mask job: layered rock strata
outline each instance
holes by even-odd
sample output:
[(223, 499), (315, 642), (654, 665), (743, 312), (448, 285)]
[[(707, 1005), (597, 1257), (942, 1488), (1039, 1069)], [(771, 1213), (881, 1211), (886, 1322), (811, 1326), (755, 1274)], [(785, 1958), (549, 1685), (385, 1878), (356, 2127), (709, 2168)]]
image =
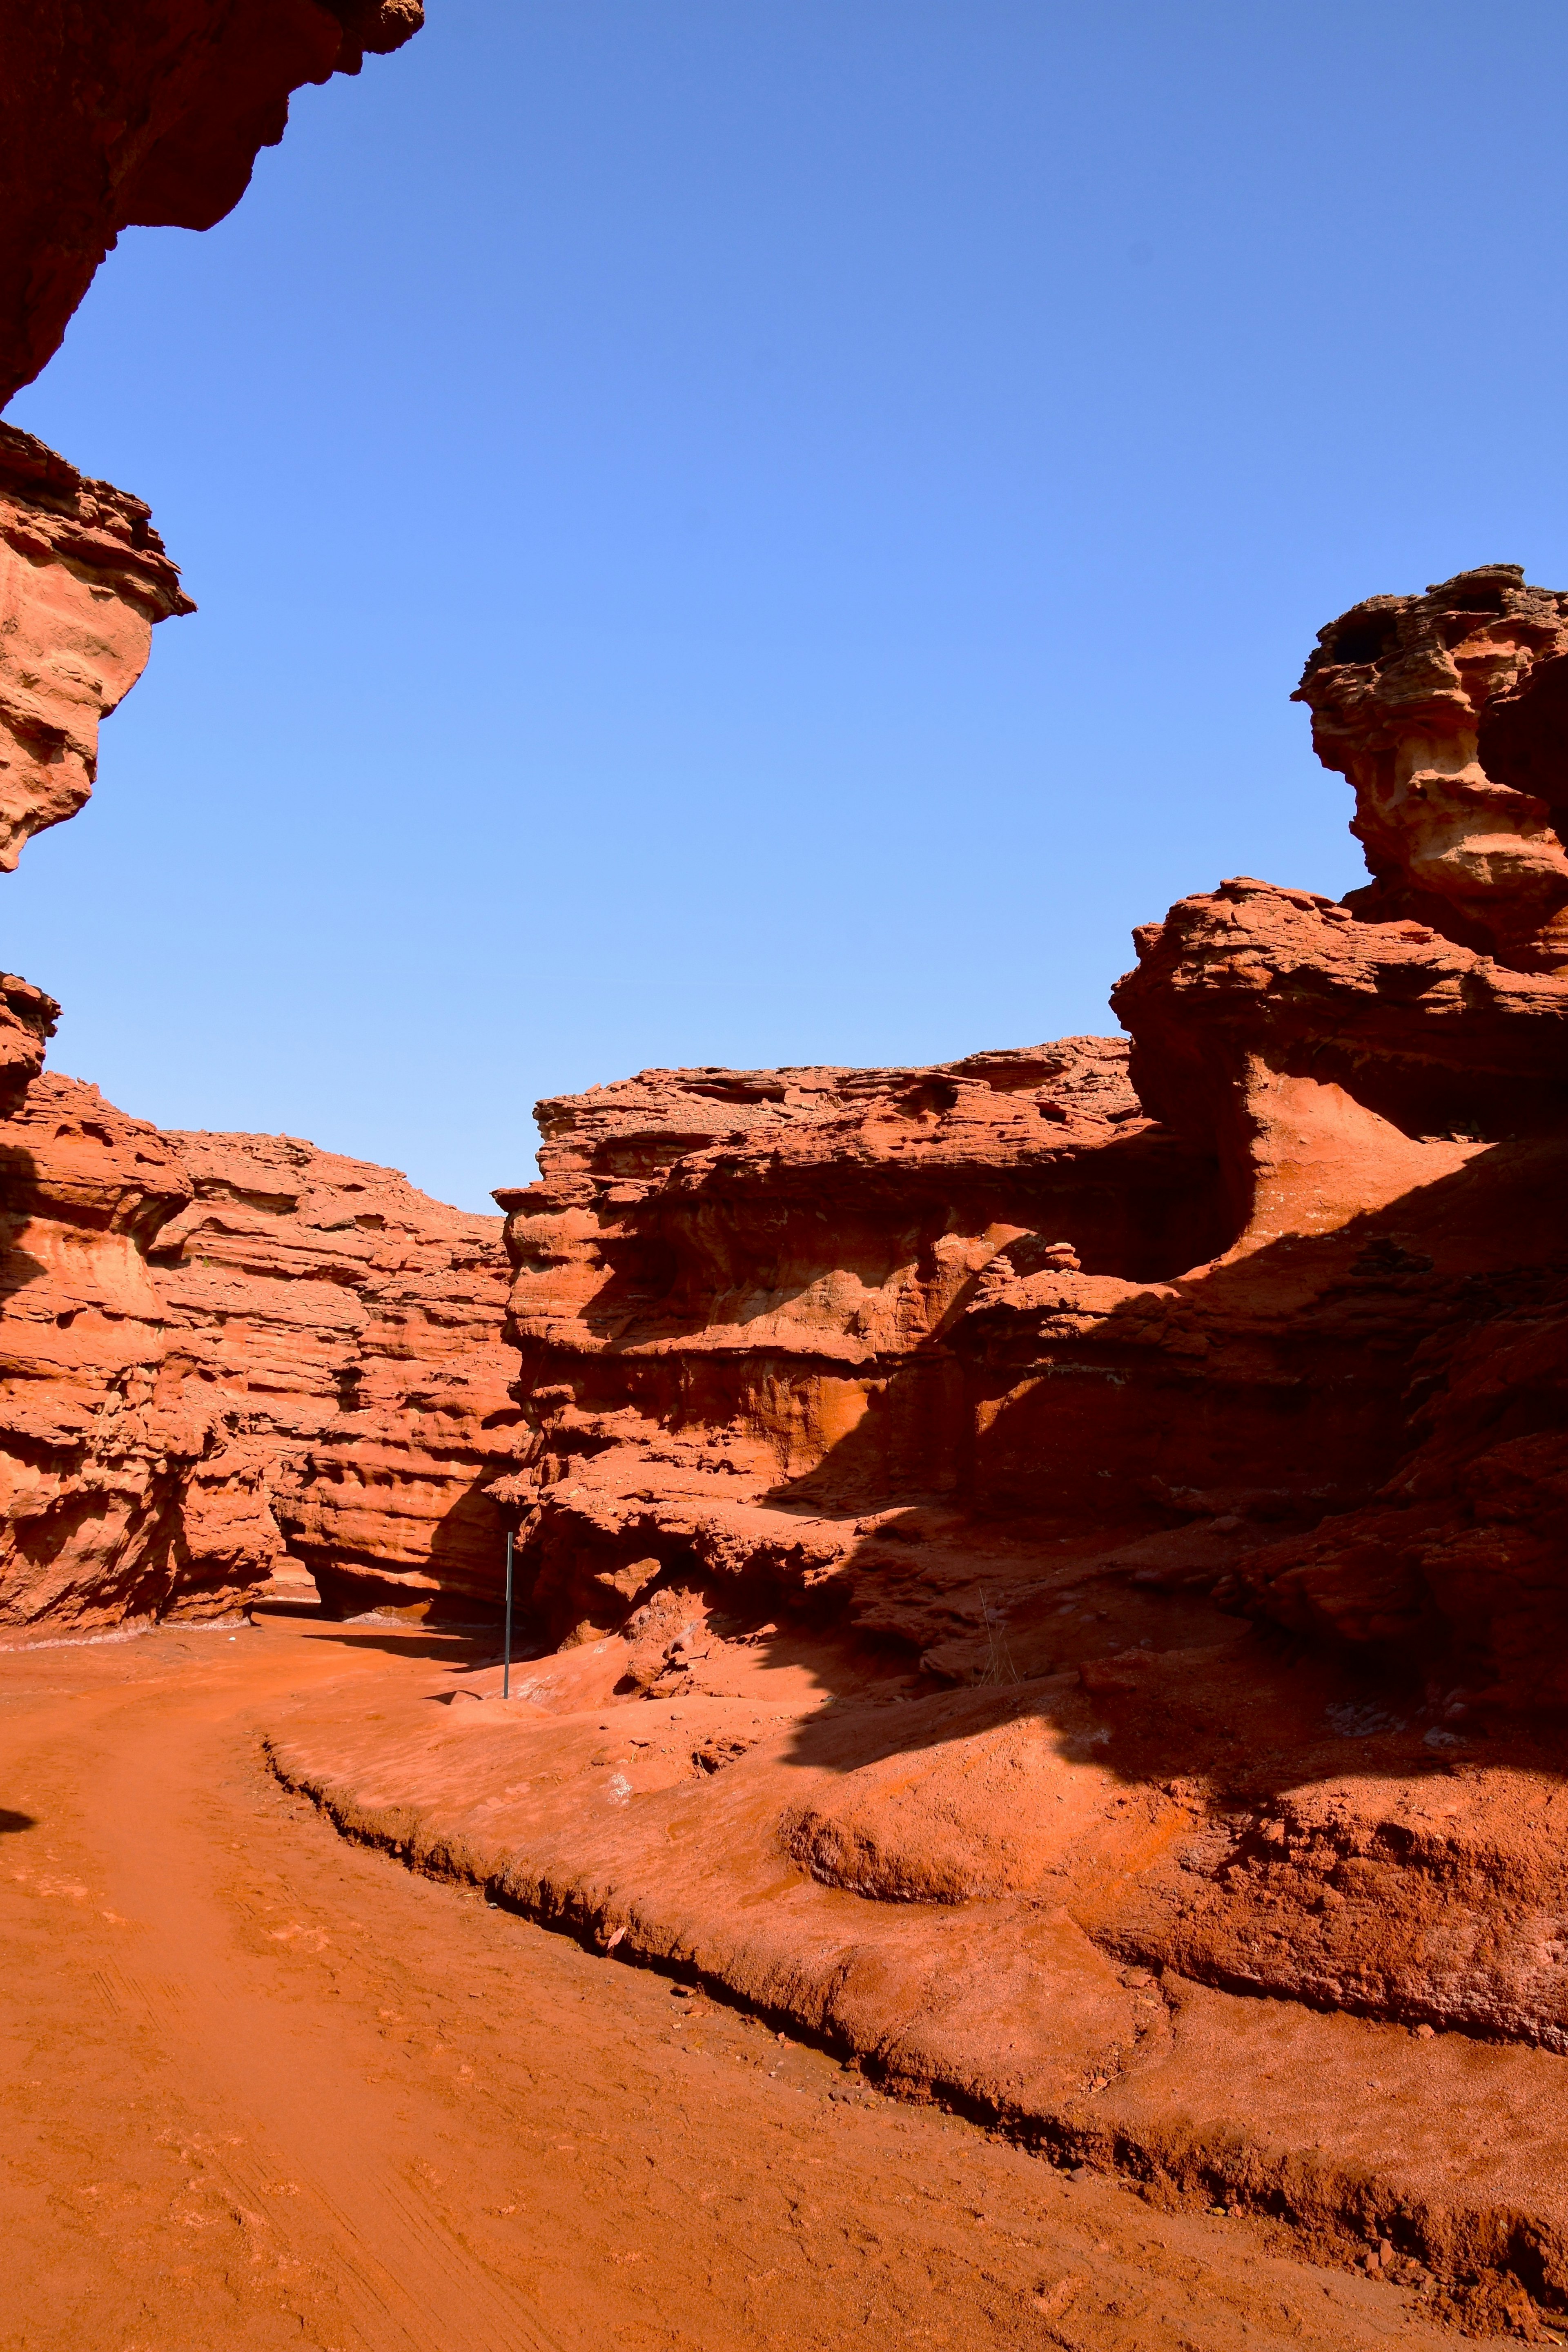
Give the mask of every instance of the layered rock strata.
[[(900, 1553), (876, 1536), (888, 1515), (952, 1514), (982, 1488), (1003, 1511), (1058, 1510), (1069, 1486), (1079, 1503), (1139, 1521), (1140, 1498), (1107, 1491), (1081, 1427), (1047, 1453), (1013, 1436), (1025, 1400), (1011, 1366), (998, 1373), (984, 1336), (1002, 1294), (1020, 1286), (1071, 1347), (1122, 1300), (1210, 1254), (1226, 1237), (1212, 1153), (1155, 1128), (1131, 1093), (1124, 1045), (1093, 1038), (921, 1070), (658, 1073), (541, 1109), (542, 1182), (500, 1200), (517, 1273), (511, 1307), (533, 1436), (531, 1466), (506, 1493), (531, 1509), (525, 1554), (537, 1570), (535, 1601), (553, 1636), (615, 1629), (642, 1590), (687, 1568), (813, 1590), (841, 1581), (892, 1633)], [(984, 1546), (945, 1580), (924, 1573), (907, 1637), (925, 1650), (976, 1618), (975, 1579), (986, 1575)], [(1094, 1374), (1060, 1391), (1070, 1417), (1091, 1425), (1105, 1399)], [(1155, 1358), (1181, 1380), (1184, 1337), (1163, 1330)]]
[(164, 1313), (146, 1257), (159, 1225), (190, 1199), (191, 1185), (174, 1153), (150, 1126), (121, 1115), (92, 1088), (43, 1076), (0, 1129), (0, 1196), (5, 1200), (0, 1302), (0, 1625), (94, 1633), (160, 1612), (183, 1583), (195, 1605), (221, 1608), (237, 1586), (267, 1571), (270, 1530), (235, 1500), (231, 1517), (247, 1520), (248, 1559), (231, 1544), (226, 1559), (194, 1562), (178, 1505), (194, 1466), (213, 1450), (206, 1423), (161, 1389)]
[[(516, 1361), (501, 1338), (508, 1277), (499, 1217), (471, 1214), (433, 1201), (395, 1171), (284, 1137), (171, 1132), (165, 1139), (191, 1182), (193, 1197), (153, 1237), (148, 1255), (166, 1315), (166, 1379), (211, 1412), (265, 1487), (281, 1548), (310, 1570), (329, 1606), (350, 1612), (374, 1608), (472, 1618), (491, 1615), (503, 1577), (504, 1523), (485, 1486), (510, 1466), (519, 1412), (510, 1393)], [(205, 1482), (216, 1496), (225, 1486), (221, 1472)]]
[[(33, 1633), (96, 1631), (168, 1613), (222, 1614), (290, 1555), (346, 1606), (462, 1607), (499, 1584), (500, 1517), (477, 1489), (508, 1461), (511, 1361), (499, 1347), (504, 1283), (497, 1219), (467, 1217), (420, 1196), (399, 1176), (279, 1138), (163, 1137), (71, 1081), (39, 1075), (58, 1008), (40, 989), (12, 974), (0, 982), (0, 1227), (6, 1255), (0, 1299), (0, 1625)], [(74, 814), (93, 789), (100, 723), (142, 673), (157, 621), (193, 609), (142, 503), (79, 472), (31, 436), (0, 425), (0, 867), (13, 867), (27, 837)]]
[(1308, 1536), (1260, 1547), (1239, 1573), (1259, 1612), (1294, 1630), (1391, 1648), (1402, 1668), (1440, 1678), (1462, 1706), (1560, 1706), (1567, 1698), (1568, 1577), (1563, 1569), (1568, 1488), (1568, 1264), (1559, 1208), (1568, 1168), (1568, 979), (1510, 970), (1413, 921), (1369, 923), (1308, 896), (1242, 882), (1184, 903), (1139, 940), (1143, 961), (1114, 999), (1138, 1040), (1134, 1062), (1145, 1097), (1187, 1129), (1215, 1137), (1245, 1234), (1228, 1258), (1193, 1280), (1206, 1297), (1272, 1296), (1300, 1317), (1302, 1337), (1329, 1318), (1363, 1348), (1387, 1402), (1383, 1474), (1358, 1510), (1326, 1514)]
[(1365, 600), (1322, 630), (1296, 695), (1312, 712), (1314, 746), (1326, 765), (1344, 772), (1357, 794), (1352, 830), (1364, 847), (1373, 883), (1347, 902), (1370, 920), (1411, 916), (1512, 966), (1554, 971), (1568, 962), (1568, 858), (1556, 828), (1568, 804), (1568, 782), (1556, 734), (1556, 756), (1543, 756), (1541, 719), (1568, 646), (1568, 594), (1530, 587), (1518, 566), (1492, 565), (1462, 573), (1418, 596), (1379, 596)]
[[(919, 1070), (662, 1071), (542, 1108), (542, 1182), (501, 1196), (512, 1270), (508, 1335), (497, 1224), (428, 1202), (398, 1177), (281, 1137), (163, 1135), (40, 1066), (55, 1006), (25, 981), (0, 982), (0, 1623), (16, 1637), (224, 1613), (292, 1556), (338, 1607), (469, 1612), (498, 1593), (503, 1514), (519, 1527), (533, 1664), (506, 1712), (483, 1670), (389, 1718), (294, 1722), (274, 1757), (350, 1826), (597, 1937), (804, 2020), (906, 2088), (974, 2100), (1076, 2158), (1132, 2165), (1163, 2195), (1224, 2194), (1415, 2259), (1519, 2324), (1568, 2304), (1558, 2063), (1568, 2049), (1568, 1893), (1556, 1862), (1565, 1610), (1563, 1003), (1568, 1002), (1568, 600), (1494, 565), (1410, 597), (1374, 597), (1324, 630), (1300, 686), (1322, 757), (1352, 780), (1373, 882), (1342, 905), (1244, 879), (1184, 902), (1145, 933), (1114, 1002), (1133, 1043), (1082, 1038)], [(418, 0), (171, 0), (156, 8), (23, 9), (0, 37), (18, 231), (0, 266), (0, 394), (36, 373), (119, 226), (218, 218), (286, 118), (289, 93), (414, 30)], [(188, 606), (142, 508), (20, 436), (0, 438), (0, 864), (91, 790), (99, 721), (135, 678), (154, 622)], [(1449, 2116), (1463, 2104), (1468, 2145), (1457, 2187)]]
[[(1386, 2036), (1480, 2035), (1535, 2047), (1472, 2083), (1500, 2119), (1568, 2047), (1568, 1912), (1554, 1854), (1567, 1583), (1564, 1563), (1568, 977), (1554, 967), (1549, 781), (1557, 600), (1495, 567), (1412, 599), (1375, 600), (1378, 645), (1335, 623), (1307, 673), (1326, 750), (1354, 771), (1379, 878), (1342, 904), (1242, 877), (1184, 901), (1138, 935), (1139, 964), (1114, 993), (1131, 1043), (1085, 1038), (918, 1070), (661, 1071), (542, 1107), (541, 1182), (503, 1194), (526, 1426), (516, 1469), (491, 1488), (516, 1517), (536, 1647), (517, 1728), (298, 1726), (279, 1758), (345, 1820), (502, 1886), (524, 1906), (802, 2015), (910, 2086), (959, 2090), (1080, 2150), (1114, 2145), (1155, 2166), (1190, 2140), (1201, 2068), (1251, 2031), (1237, 1996), (1274, 1996), (1269, 2065), (1387, 2071)], [(1531, 2267), (1384, 2152), (1374, 2194), (1421, 2224), (1431, 2261)], [(1288, 2203), (1310, 2168), (1261, 2062), (1229, 2177)], [(1530, 2189), (1535, 2290), (1568, 2301), (1568, 2227), (1544, 2169)], [(1487, 743), (1534, 792), (1471, 772)], [(1504, 2198), (1511, 2126), (1498, 2121), (1491, 2197)], [(1400, 2095), (1436, 2099), (1447, 2056)], [(1433, 829), (1435, 776), (1460, 777)]]
[(1409, 919), (1374, 924), (1310, 895), (1241, 880), (1184, 903), (1139, 937), (1142, 963), (1115, 993), (1133, 1048), (1087, 1039), (919, 1072), (658, 1073), (542, 1110), (543, 1181), (502, 1200), (517, 1272), (511, 1304), (533, 1435), (531, 1465), (505, 1491), (524, 1511), (541, 1629), (555, 1640), (616, 1632), (674, 1578), (734, 1580), (765, 1606), (793, 1589), (942, 1665), (990, 1654), (984, 1591), (1024, 1641), (1010, 1553), (1083, 1538), (1215, 1577), (1292, 1629), (1399, 1645), (1409, 1667), (1503, 1706), (1558, 1703), (1564, 1582), (1548, 1566), (1559, 1532), (1563, 1402), (1554, 1364), (1565, 1295), (1558, 1200), (1568, 1164), (1568, 985), (1549, 973), (1514, 971)]
[[(331, 1580), (332, 1559), (374, 1555), (378, 1590), (425, 1591), (433, 1550), (452, 1590), (475, 1580), (493, 1511), (471, 1497), (476, 1463), (495, 1466), (479, 1426), (506, 1408), (494, 1359), (495, 1222), (441, 1210), (395, 1176), (278, 1139), (163, 1138), (74, 1082), (39, 1075), (58, 1006), (34, 984), (6, 974), (0, 991), (0, 1627), (72, 1633), (163, 1613), (212, 1614), (256, 1587), (292, 1538)], [(137, 0), (125, 6), (25, 0), (0, 25), (0, 405), (40, 371), (118, 231), (131, 225), (212, 226), (239, 199), (259, 148), (281, 138), (292, 90), (401, 45), (423, 21), (420, 0)], [(156, 622), (193, 609), (142, 501), (79, 471), (34, 437), (0, 425), (0, 870), (13, 868), (27, 838), (77, 813), (96, 779), (99, 727), (142, 671)]]
[(97, 772), (99, 725), (140, 677), (150, 654), (153, 625), (163, 619), (194, 611), (143, 502), (103, 482), (89, 478), (34, 437), (0, 424), (0, 871), (13, 870), (28, 837), (75, 814), (90, 795)]
[(511, 1359), (500, 1341), (506, 1276), (498, 1218), (470, 1216), (426, 1199), (398, 1174), (286, 1138), (164, 1133), (120, 1113), (91, 1087), (46, 1074), (0, 1129), (5, 1247), (0, 1289), (0, 1622), (17, 1638), (89, 1632), (155, 1618), (222, 1616), (254, 1595), (289, 1558), (310, 1569), (332, 1606), (482, 1615), (500, 1580), (501, 1520), (481, 1487), (510, 1462)]

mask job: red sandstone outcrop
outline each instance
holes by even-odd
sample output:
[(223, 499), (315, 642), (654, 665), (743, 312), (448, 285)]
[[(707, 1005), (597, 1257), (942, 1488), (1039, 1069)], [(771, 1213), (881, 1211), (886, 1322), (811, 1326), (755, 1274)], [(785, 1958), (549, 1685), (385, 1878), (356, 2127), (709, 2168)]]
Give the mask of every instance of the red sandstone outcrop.
[(508, 1275), (498, 1217), (467, 1213), (430, 1200), (398, 1173), (286, 1137), (171, 1133), (164, 1139), (190, 1180), (195, 1197), (158, 1230), (149, 1254), (167, 1319), (164, 1381), (216, 1413), (240, 1463), (255, 1465), (284, 1547), (311, 1570), (329, 1604), (350, 1611), (378, 1607), (483, 1617), (492, 1611), (503, 1574), (504, 1521), (484, 1486), (510, 1465), (515, 1359), (501, 1339)]
[(0, 408), (45, 365), (118, 232), (132, 225), (208, 228), (232, 209), (247, 188), (258, 150), (281, 140), (294, 89), (360, 68), (365, 52), (395, 50), (423, 23), (423, 0), (12, 0), (0, 25)]
[[(1495, 571), (1374, 608), (1414, 664), (1403, 678), (1341, 623), (1316, 679), (1320, 727), (1356, 774), (1381, 878), (1344, 905), (1244, 879), (1184, 901), (1146, 930), (1113, 1000), (1132, 1042), (1081, 1039), (920, 1070), (661, 1071), (542, 1107), (541, 1182), (503, 1194), (528, 1435), (496, 1493), (516, 1515), (539, 1658), (521, 1685), (535, 1717), (500, 1752), (416, 1724), (366, 1734), (363, 1761), (318, 1725), (297, 1771), (350, 1819), (390, 1821), (387, 1748), (405, 1758), (408, 1830), (458, 1868), (469, 1851), (527, 1906), (709, 1969), (751, 2000), (785, 2004), (914, 2082), (948, 2082), (1077, 2146), (1105, 2131), (1152, 2151), (1189, 2128), (1168, 2105), (1194, 2095), (1180, 2058), (1193, 1979), (1436, 2032), (1447, 2027), (1568, 2050), (1564, 1889), (1539, 1850), (1554, 1802), (1568, 1614), (1563, 1181), (1568, 1172), (1568, 978), (1553, 968), (1547, 793), (1557, 600)], [(1289, 2179), (1291, 2119), (1258, 2090), (1247, 2177)], [(1468, 772), (1490, 725), (1532, 795)], [(1318, 2063), (1306, 2022), (1279, 2029), (1288, 2065)], [(1434, 717), (1432, 632), (1457, 680)], [(1058, 2036), (1030, 2008), (1044, 1982), (1069, 2028)], [(493, 1771), (549, 1794), (501, 1803)], [(1433, 829), (1434, 775), (1460, 778)]]
[(76, 814), (90, 794), (96, 774), (100, 720), (114, 709), (145, 668), (155, 622), (194, 610), (142, 502), (104, 482), (89, 479), (36, 438), (0, 424), (0, 870), (13, 870), (27, 837)]
[(524, 1551), (552, 1636), (647, 1627), (660, 1585), (718, 1578), (771, 1601), (793, 1589), (953, 1671), (978, 1671), (992, 1650), (984, 1592), (1027, 1649), (1031, 1549), (1089, 1537), (1133, 1572), (1245, 1588), (1268, 1614), (1359, 1642), (1400, 1640), (1430, 1673), (1512, 1703), (1556, 1696), (1560, 1601), (1545, 1563), (1556, 1529), (1560, 1405), (1550, 1380), (1455, 1436), (1467, 1397), (1508, 1388), (1502, 1365), (1549, 1360), (1563, 1282), (1558, 1203), (1568, 1127), (1568, 983), (1507, 969), (1411, 921), (1373, 924), (1313, 896), (1242, 881), (1182, 905), (1139, 938), (1142, 961), (1114, 1000), (1134, 1035), (1130, 1092), (1121, 1046), (1095, 1039), (916, 1072), (658, 1073), (542, 1110), (542, 1184), (502, 1199), (517, 1274), (511, 1306), (535, 1434), (529, 1467), (503, 1491), (530, 1512)]
[[(1568, 2232), (1545, 2053), (1568, 2051), (1568, 1890), (1554, 1860), (1568, 1611), (1563, 1251), (1568, 601), (1492, 566), (1411, 598), (1374, 598), (1329, 626), (1300, 685), (1322, 757), (1351, 778), (1373, 882), (1342, 905), (1246, 880), (1184, 902), (1147, 931), (1114, 1000), (1134, 1044), (1088, 1038), (917, 1070), (663, 1071), (542, 1108), (542, 1182), (500, 1198), (513, 1268), (507, 1347), (496, 1223), (431, 1203), (398, 1177), (284, 1138), (162, 1134), (38, 1067), (55, 1007), (25, 982), (0, 982), (0, 1623), (20, 1635), (226, 1612), (292, 1552), (339, 1609), (478, 1610), (499, 1591), (501, 1512), (517, 1520), (535, 1660), (504, 1720), (490, 1707), (297, 1727), (279, 1767), (353, 1825), (637, 1955), (701, 1972), (836, 2037), (892, 2079), (980, 2102), (1073, 2155), (1137, 2163), (1156, 2182), (1385, 2223), (1453, 2278), (1504, 2269), (1568, 2307)], [(219, 218), (286, 118), (289, 91), (407, 37), (416, 0), (171, 0), (157, 8), (24, 8), (0, 37), (0, 73), (23, 127), (0, 168), (18, 230), (0, 264), (0, 393), (36, 373), (120, 226)], [(187, 604), (142, 508), (17, 435), (0, 437), (0, 865), (91, 790), (98, 723), (141, 671), (153, 623)], [(1405, 2149), (1412, 2116), (1462, 2095), (1490, 2168), (1474, 2193)], [(1410, 2035), (1454, 2027), (1468, 2038), (1427, 2068)], [(1395, 2092), (1369, 2126), (1342, 2085)], [(1476, 2055), (1472, 2034), (1538, 2045)]]
[(541, 1108), (542, 1182), (501, 1194), (517, 1275), (511, 1306), (534, 1435), (531, 1467), (503, 1491), (532, 1510), (524, 1555), (538, 1565), (537, 1601), (555, 1633), (617, 1626), (646, 1587), (689, 1570), (808, 1591), (830, 1580), (862, 1590), (879, 1623), (923, 1649), (977, 1622), (986, 1547), (962, 1546), (941, 1577), (931, 1561), (900, 1616), (897, 1552), (869, 1542), (871, 1521), (992, 1490), (1003, 1507), (1051, 1509), (1061, 1468), (1010, 1456), (997, 1429), (1000, 1398), (970, 1339), (1011, 1287), (1072, 1335), (1092, 1327), (1127, 1297), (1213, 1255), (1226, 1238), (1212, 1153), (1152, 1126), (1128, 1087), (1124, 1045), (1083, 1039), (921, 1070), (658, 1073)]
[(53, 1034), (59, 1010), (58, 1003), (18, 975), (0, 973), (0, 1118), (7, 1117), (19, 1106), (28, 1086), (43, 1066), (47, 1042)]
[[(1344, 772), (1357, 793), (1352, 830), (1364, 846), (1374, 883), (1350, 902), (1372, 921), (1409, 914), (1514, 966), (1551, 971), (1568, 964), (1568, 856), (1553, 825), (1568, 797), (1568, 774), (1510, 747), (1530, 730), (1520, 710), (1535, 665), (1561, 659), (1568, 646), (1568, 595), (1529, 587), (1517, 566), (1495, 565), (1464, 572), (1417, 597), (1379, 596), (1366, 600), (1324, 628), (1296, 694), (1312, 711), (1314, 746), (1326, 765)], [(1508, 767), (1489, 772), (1479, 756), (1483, 730)], [(1500, 730), (1496, 709), (1505, 703), (1516, 716)]]
[(268, 1554), (211, 1569), (190, 1560), (178, 1506), (184, 1480), (212, 1443), (207, 1423), (158, 1387), (163, 1355), (163, 1308), (145, 1257), (159, 1225), (190, 1198), (190, 1181), (154, 1129), (115, 1111), (93, 1088), (43, 1076), (0, 1131), (5, 1210), (4, 1299), (0, 1313), (0, 1624), (91, 1631), (163, 1612), (180, 1584), (195, 1608), (224, 1605), (238, 1584), (266, 1571)]
[(1537, 971), (1519, 972), (1408, 920), (1368, 923), (1308, 895), (1240, 882), (1183, 904), (1139, 938), (1141, 967), (1120, 984), (1114, 1002), (1137, 1039), (1133, 1064), (1146, 1099), (1187, 1129), (1215, 1136), (1245, 1236), (1204, 1286), (1306, 1286), (1375, 1349), (1389, 1401), (1398, 1390), (1411, 1416), (1374, 1499), (1354, 1513), (1328, 1515), (1309, 1538), (1261, 1548), (1247, 1563), (1242, 1580), (1263, 1612), (1297, 1630), (1394, 1644), (1465, 1693), (1464, 1706), (1568, 1701), (1562, 1638), (1568, 1630), (1568, 1580), (1562, 1573), (1568, 1417), (1562, 1370), (1568, 1298), (1559, 1205), (1568, 1162), (1568, 980)]
[[(474, 1583), (493, 1509), (470, 1493), (507, 1402), (494, 1352), (495, 1224), (427, 1203), (399, 1177), (269, 1139), (163, 1138), (73, 1082), (39, 1076), (58, 1008), (41, 990), (11, 974), (0, 982), (0, 1625), (80, 1630), (152, 1615), (219, 1612), (266, 1575), (289, 1535), (331, 1580), (334, 1561), (374, 1558), (376, 1592), (419, 1593), (432, 1549), (452, 1590)], [(422, 22), (421, 0), (132, 0), (126, 6), (23, 0), (0, 25), (0, 406), (47, 361), (103, 255), (131, 224), (210, 226), (244, 192), (258, 149), (282, 136), (291, 90), (399, 46)], [(77, 470), (32, 436), (0, 425), (0, 869), (13, 868), (28, 836), (75, 814), (94, 786), (99, 725), (142, 673), (155, 622), (193, 609), (142, 501)], [(226, 1286), (210, 1269), (234, 1256)], [(357, 1246), (342, 1237), (363, 1212)]]
[(498, 1218), (468, 1215), (428, 1200), (398, 1174), (286, 1138), (163, 1133), (106, 1105), (95, 1087), (45, 1075), (0, 1129), (5, 1248), (0, 1295), (0, 1627), (78, 1633), (153, 1617), (221, 1615), (251, 1596), (289, 1554), (308, 1566), (334, 1606), (477, 1613), (500, 1586), (502, 1522), (481, 1486), (510, 1463), (511, 1355), (500, 1342), (506, 1279)]

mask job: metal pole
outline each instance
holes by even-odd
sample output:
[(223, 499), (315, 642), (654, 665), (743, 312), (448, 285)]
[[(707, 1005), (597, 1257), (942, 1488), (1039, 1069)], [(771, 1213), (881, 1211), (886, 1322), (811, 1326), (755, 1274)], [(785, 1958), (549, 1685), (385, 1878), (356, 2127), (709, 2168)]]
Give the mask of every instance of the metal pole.
[(513, 1534), (509, 1527), (506, 1537), (504, 1664), (502, 1698), (510, 1698), (510, 1679), (512, 1626), (513, 1588)]

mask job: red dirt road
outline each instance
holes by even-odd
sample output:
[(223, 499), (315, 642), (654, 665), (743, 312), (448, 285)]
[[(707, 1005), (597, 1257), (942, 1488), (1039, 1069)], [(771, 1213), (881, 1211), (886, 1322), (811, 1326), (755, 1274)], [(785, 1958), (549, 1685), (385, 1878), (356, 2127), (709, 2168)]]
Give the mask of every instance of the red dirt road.
[(954, 2118), (881, 2099), (831, 2060), (763, 2026), (350, 1845), (264, 1770), (256, 1724), (266, 1706), (340, 1678), (400, 1685), (454, 1643), (278, 1618), (240, 1633), (162, 1633), (131, 1643), (0, 1656), (0, 2090), (4, 2116), (0, 2344), (5, 2352), (226, 2352), (226, 2347), (349, 2352), (731, 2352), (731, 2347), (1080, 2346), (1087, 2352), (1453, 2345), (1415, 2298), (1387, 2284), (1290, 2259), (1288, 2242), (1255, 2222), (1155, 2212), (1110, 2181), (1077, 2180)]

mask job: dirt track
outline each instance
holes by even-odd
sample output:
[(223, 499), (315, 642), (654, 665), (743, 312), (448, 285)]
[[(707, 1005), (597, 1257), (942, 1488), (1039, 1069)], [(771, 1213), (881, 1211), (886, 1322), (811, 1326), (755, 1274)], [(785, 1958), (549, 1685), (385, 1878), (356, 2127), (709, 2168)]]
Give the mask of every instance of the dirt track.
[(1394, 2286), (1292, 2260), (1254, 2222), (1154, 2212), (1108, 2181), (1071, 2179), (960, 2120), (880, 2099), (832, 2060), (739, 2016), (351, 1846), (265, 1773), (254, 1724), (268, 1702), (335, 1680), (427, 1672), (431, 1641), (278, 1618), (242, 1633), (161, 1633), (131, 1643), (0, 1656), (0, 2074), (4, 2101), (4, 2352), (216, 2352), (231, 2346), (366, 2352), (725, 2351), (737, 2347), (1069, 2345), (1098, 2352), (1456, 2343)]

